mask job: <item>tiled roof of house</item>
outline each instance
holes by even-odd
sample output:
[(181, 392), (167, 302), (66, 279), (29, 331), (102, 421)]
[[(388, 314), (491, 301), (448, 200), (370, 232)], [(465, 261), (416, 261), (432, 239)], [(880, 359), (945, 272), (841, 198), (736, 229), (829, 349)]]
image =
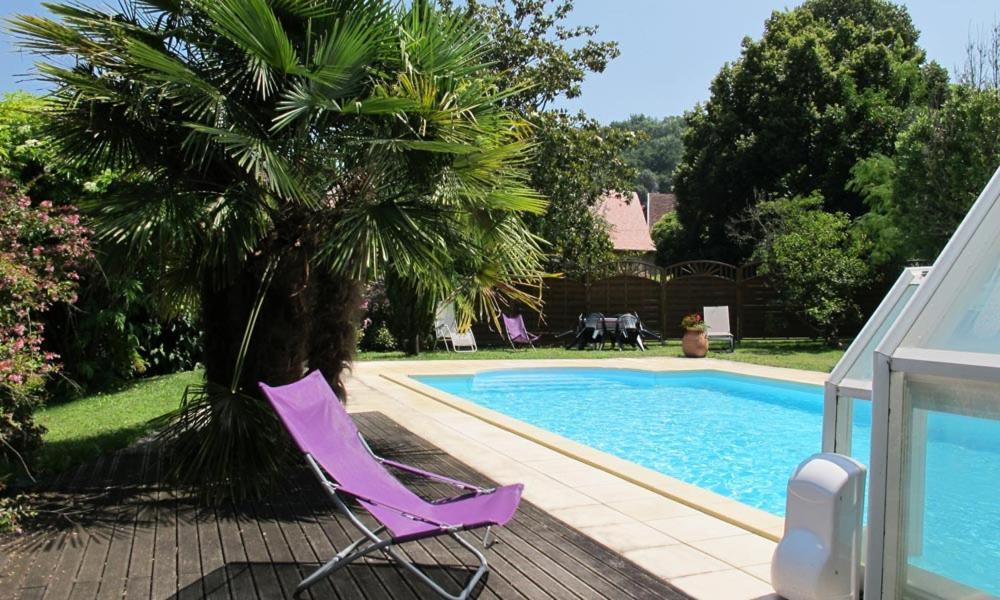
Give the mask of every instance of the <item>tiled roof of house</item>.
[(636, 193), (623, 193), (612, 192), (604, 195), (594, 207), (595, 212), (606, 220), (610, 226), (610, 235), (615, 251), (655, 251), (655, 245), (651, 239), (642, 206)]
[(671, 193), (650, 193), (648, 197), (648, 225), (650, 229), (666, 214), (676, 210), (677, 199), (675, 194)]

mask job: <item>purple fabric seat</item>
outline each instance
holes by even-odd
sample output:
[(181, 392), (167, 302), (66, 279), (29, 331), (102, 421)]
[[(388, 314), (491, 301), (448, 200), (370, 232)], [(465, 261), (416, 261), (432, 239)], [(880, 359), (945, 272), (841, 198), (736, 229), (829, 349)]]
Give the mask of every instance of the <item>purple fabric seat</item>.
[(523, 316), (519, 314), (512, 317), (502, 314), (502, 318), (507, 332), (507, 337), (513, 348), (515, 343), (526, 344), (533, 347), (533, 342), (539, 339), (539, 336), (532, 334), (527, 331), (523, 320)]
[[(380, 550), (405, 563), (389, 546), (425, 537), (447, 534), (457, 539), (481, 559), (481, 566), (474, 580), (478, 580), (486, 568), (485, 558), (455, 534), (459, 531), (506, 524), (513, 516), (518, 506), (523, 487), (520, 483), (492, 489), (485, 489), (376, 456), (372, 453), (352, 420), (320, 372), (316, 370), (301, 380), (285, 386), (271, 387), (261, 383), (260, 387), (280, 417), (285, 426), (336, 503), (366, 535), (300, 584), (300, 592), (349, 561), (370, 551)], [(461, 495), (431, 502), (415, 494), (388, 471), (386, 466), (446, 483), (463, 490)], [(353, 497), (383, 526), (373, 533), (360, 524), (338, 495)], [(416, 573), (446, 598), (465, 598), (475, 583), (471, 583), (461, 595), (455, 596), (447, 593), (408, 562), (406, 567)], [(366, 539), (371, 542), (365, 552), (352, 550)], [(384, 541), (376, 536), (384, 527), (392, 537)]]

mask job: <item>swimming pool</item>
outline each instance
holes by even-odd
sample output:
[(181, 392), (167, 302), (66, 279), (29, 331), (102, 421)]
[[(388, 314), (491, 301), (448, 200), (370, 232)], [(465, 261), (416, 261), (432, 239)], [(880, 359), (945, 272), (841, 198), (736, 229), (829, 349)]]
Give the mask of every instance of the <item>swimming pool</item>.
[[(619, 369), (541, 368), (481, 372), (474, 375), (412, 376), (420, 382), (664, 474), (780, 516), (784, 514), (786, 481), (797, 464), (821, 448), (823, 398), (821, 387), (713, 371), (655, 372)], [(993, 433), (976, 430), (976, 443), (967, 443), (969, 427), (948, 414), (930, 420), (926, 488), (927, 516), (924, 526), (922, 555), (909, 558), (912, 564), (1000, 595), (995, 566), (1000, 564), (1000, 425)], [(866, 465), (869, 461), (871, 413), (869, 402), (855, 402), (852, 455)], [(982, 465), (972, 483), (966, 472), (959, 481), (955, 465)], [(993, 427), (990, 421), (974, 424), (975, 428)], [(935, 505), (948, 508), (944, 511), (933, 511)]]

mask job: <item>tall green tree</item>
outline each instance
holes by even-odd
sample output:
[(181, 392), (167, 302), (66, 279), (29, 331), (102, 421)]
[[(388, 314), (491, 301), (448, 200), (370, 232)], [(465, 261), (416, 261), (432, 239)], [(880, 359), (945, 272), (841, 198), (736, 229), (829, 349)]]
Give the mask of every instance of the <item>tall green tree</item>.
[(905, 9), (887, 0), (808, 0), (795, 9), (772, 13), (761, 40), (745, 39), (739, 60), (724, 66), (711, 85), (711, 100), (688, 113), (683, 159), (675, 174), (679, 217), (690, 239), (686, 246), (703, 256), (732, 260), (743, 260), (753, 252), (753, 241), (740, 245), (732, 243), (730, 220), (761, 200), (821, 193), (825, 209), (856, 216), (866, 209), (859, 194), (844, 188), (857, 161), (878, 152), (891, 153), (898, 133), (908, 124), (910, 107), (934, 102), (948, 76), (936, 63), (926, 64), (923, 50), (917, 45), (918, 33)]
[(502, 86), (489, 62), (488, 37), (473, 21), (422, 1), (403, 6), (381, 0), (124, 0), (119, 11), (58, 4), (49, 7), (56, 17), (19, 16), (12, 25), (23, 47), (55, 59), (38, 67), (55, 88), (50, 130), (64, 160), (133, 172), (95, 211), (100, 235), (130, 253), (160, 260), (164, 293), (179, 302), (197, 299), (205, 333), (206, 387), (191, 392), (172, 429), (179, 438), (174, 473), (225, 497), (252, 492), (281, 474), (278, 429), (256, 392), (256, 382), (287, 383), (318, 367), (342, 395), (341, 374), (354, 349), (359, 285), (389, 268), (419, 280), (433, 294), (460, 288), (459, 309), (466, 321), (475, 312), (494, 313), (504, 297), (529, 301), (539, 273), (539, 242), (524, 226), (522, 213), (544, 211), (545, 202), (527, 183), (530, 126), (502, 103), (515, 91)]
[(844, 212), (832, 213), (824, 210), (822, 197), (815, 196), (763, 201), (749, 211), (745, 230), (757, 240), (752, 258), (760, 263), (760, 273), (768, 275), (786, 306), (796, 311), (830, 345), (839, 346), (841, 332), (846, 324), (859, 319), (860, 309), (856, 299), (859, 292), (872, 281), (872, 272), (867, 262), (870, 242), (863, 232), (854, 226), (850, 217)]
[(683, 228), (678, 218), (676, 211), (665, 213), (651, 228), (650, 234), (656, 246), (656, 252), (655, 261), (657, 265), (668, 266), (683, 260), (685, 255), (683, 246), (685, 239)]
[(550, 257), (549, 268), (564, 271), (612, 259), (613, 255), (605, 221), (595, 217), (591, 209), (607, 190), (633, 190), (639, 174), (638, 169), (626, 159), (627, 153), (636, 143), (638, 137), (631, 131), (602, 125), (582, 112), (572, 113), (551, 107), (556, 98), (577, 98), (582, 92), (581, 85), (587, 75), (602, 72), (620, 53), (617, 42), (597, 40), (599, 29), (596, 25), (570, 26), (567, 22), (574, 8), (573, 0), (447, 0), (442, 4), (486, 25), (492, 42), (487, 54), (498, 75), (513, 92), (504, 99), (504, 105), (523, 116), (533, 127), (533, 141), (539, 150), (529, 168), (531, 185), (550, 201), (550, 209), (545, 214), (529, 216), (527, 220), (532, 230), (548, 242), (545, 248)]
[(631, 189), (635, 170), (626, 164), (623, 151), (634, 139), (632, 132), (607, 128), (582, 115), (572, 116), (560, 111), (533, 114), (532, 121), (536, 126), (534, 136), (539, 158), (530, 167), (532, 185), (546, 193), (552, 205), (547, 214), (528, 217), (528, 221), (533, 231), (546, 240), (551, 269), (573, 273), (612, 259), (613, 249), (606, 221), (597, 216), (592, 208), (605, 191)]
[(933, 261), (957, 227), (981, 190), (1000, 163), (1000, 21), (968, 40), (966, 61), (957, 76), (959, 84), (944, 88), (939, 101), (915, 111), (912, 121), (898, 136), (893, 153), (873, 155), (853, 167), (848, 189), (863, 196), (869, 211), (860, 222), (875, 242), (873, 258), (876, 263), (896, 265), (916, 261), (927, 263)]
[(611, 123), (612, 127), (644, 134), (642, 139), (632, 148), (625, 153), (626, 161), (641, 172), (639, 186), (645, 192), (669, 192), (673, 190), (673, 174), (682, 157), (683, 151), (683, 133), (685, 125), (684, 118), (679, 116), (670, 116), (659, 119), (645, 115), (632, 115), (629, 119)]
[(482, 23), (492, 40), (489, 56), (503, 86), (516, 92), (509, 95), (505, 101), (508, 106), (515, 106), (523, 113), (545, 111), (556, 98), (576, 98), (582, 94), (582, 84), (589, 73), (602, 73), (609, 63), (621, 54), (617, 42), (596, 40), (600, 28), (595, 25), (569, 26), (567, 21), (574, 8), (574, 0), (442, 0), (442, 6)]
[(940, 109), (922, 111), (900, 135), (893, 156), (877, 155), (860, 162), (853, 171), (851, 188), (864, 196), (871, 210), (861, 220), (876, 243), (875, 261), (889, 265), (915, 261), (931, 263), (947, 242), (990, 177), (1000, 165), (1000, 93), (988, 89), (980, 90), (964, 84), (953, 87), (951, 96)]

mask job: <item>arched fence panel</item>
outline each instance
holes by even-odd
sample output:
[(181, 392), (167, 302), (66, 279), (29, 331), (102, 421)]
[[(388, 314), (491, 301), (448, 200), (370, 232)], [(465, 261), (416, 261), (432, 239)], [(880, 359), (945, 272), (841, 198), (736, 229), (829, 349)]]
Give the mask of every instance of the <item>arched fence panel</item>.
[(693, 313), (702, 313), (704, 306), (728, 306), (730, 310), (730, 322), (735, 334), (739, 329), (739, 293), (737, 281), (712, 275), (696, 274), (667, 280), (663, 285), (665, 289), (664, 319), (666, 326), (663, 331), (667, 337), (679, 337), (684, 333), (680, 328), (680, 322), (685, 315)]
[(600, 312), (610, 317), (625, 312), (636, 312), (647, 327), (658, 331), (662, 326), (661, 305), (661, 283), (650, 279), (634, 275), (616, 275), (590, 284), (590, 303), (586, 310), (579, 312)]
[[(542, 334), (551, 342), (551, 336), (576, 328), (579, 315), (598, 311), (609, 316), (636, 311), (648, 328), (663, 333), (666, 338), (680, 338), (683, 333), (679, 324), (684, 315), (702, 311), (705, 306), (729, 306), (732, 332), (739, 338), (782, 337), (809, 337), (816, 334), (800, 317), (800, 311), (785, 305), (766, 275), (760, 274), (754, 264), (739, 266), (716, 261), (689, 261), (661, 267), (637, 259), (626, 259), (590, 269), (588, 275), (547, 279), (543, 288), (544, 305), (541, 314), (522, 307), (509, 307), (507, 312), (522, 313), (530, 330)], [(482, 345), (503, 344), (503, 339), (490, 324), (478, 323), (474, 330)]]

